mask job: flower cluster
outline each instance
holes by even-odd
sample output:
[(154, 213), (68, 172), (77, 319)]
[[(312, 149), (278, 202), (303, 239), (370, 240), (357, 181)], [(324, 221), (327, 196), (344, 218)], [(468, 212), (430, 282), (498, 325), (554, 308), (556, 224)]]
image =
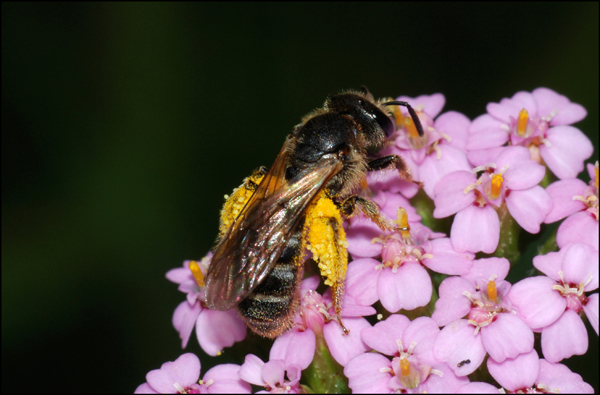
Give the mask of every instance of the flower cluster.
[[(371, 393), (414, 392), (593, 392), (593, 388), (560, 361), (588, 352), (589, 335), (599, 331), (599, 259), (598, 162), (587, 165), (590, 182), (577, 179), (594, 150), (590, 141), (574, 124), (587, 116), (584, 108), (548, 88), (539, 88), (487, 105), (487, 112), (472, 121), (456, 111), (441, 113), (446, 100), (442, 94), (413, 98), (398, 97), (414, 106), (425, 133), (421, 137), (404, 107), (393, 114), (398, 128), (381, 154), (402, 156), (420, 185), (400, 179), (396, 171), (367, 174), (368, 189), (384, 217), (398, 224), (397, 230), (384, 232), (361, 213), (344, 222), (350, 256), (341, 316), (334, 311), (330, 289), (323, 292), (318, 275), (302, 280), (300, 305), (293, 327), (274, 341), (267, 361), (248, 353), (241, 366), (229, 364), (214, 366), (201, 379), (199, 358), (189, 353), (150, 372), (135, 392), (248, 393), (258, 388), (260, 393), (340, 392)], [(235, 311), (212, 311), (204, 303), (204, 279), (211, 257), (210, 253), (200, 261), (185, 261), (183, 267), (168, 271), (167, 276), (187, 297), (176, 309), (172, 320), (185, 348), (194, 328), (201, 348), (212, 357), (246, 337), (246, 327)], [(520, 253), (528, 237), (543, 230), (550, 237), (538, 242), (538, 256), (527, 262)], [(506, 279), (516, 264), (538, 274), (513, 283)], [(585, 328), (588, 320), (593, 330)]]

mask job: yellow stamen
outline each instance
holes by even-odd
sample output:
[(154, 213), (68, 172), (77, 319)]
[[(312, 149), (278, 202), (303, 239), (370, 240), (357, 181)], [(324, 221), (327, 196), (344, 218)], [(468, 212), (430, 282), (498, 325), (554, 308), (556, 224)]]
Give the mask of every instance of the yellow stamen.
[(502, 184), (503, 182), (503, 176), (500, 174), (494, 174), (492, 177), (490, 196), (491, 200), (496, 199), (500, 196)]
[(419, 138), (419, 135), (416, 127), (414, 123), (410, 117), (404, 117), (402, 121), (404, 126), (405, 126), (411, 138)]
[(523, 108), (519, 113), (519, 114), (517, 122), (517, 132), (521, 137), (525, 135), (527, 129), (528, 119), (529, 118), (527, 110)]
[(196, 282), (200, 287), (204, 287), (205, 283), (204, 282), (204, 276), (201, 271), (199, 264), (195, 261), (190, 261), (189, 266), (190, 269)]
[(408, 360), (403, 358), (403, 359), (400, 360), (400, 366), (401, 374), (404, 376), (408, 376), (410, 373), (410, 364)]
[(407, 239), (411, 237), (410, 230), (410, 225), (408, 221), (408, 217), (407, 213), (405, 209), (401, 207), (400, 206), (397, 210), (397, 218), (399, 218), (395, 221), (398, 225), (401, 236), (405, 239)]
[(496, 286), (495, 281), (492, 280), (487, 283), (487, 292), (488, 296), (491, 301), (495, 301), (497, 298), (497, 290)]
[(595, 175), (594, 184), (595, 188), (599, 189), (599, 163), (600, 162), (596, 161), (595, 166)]

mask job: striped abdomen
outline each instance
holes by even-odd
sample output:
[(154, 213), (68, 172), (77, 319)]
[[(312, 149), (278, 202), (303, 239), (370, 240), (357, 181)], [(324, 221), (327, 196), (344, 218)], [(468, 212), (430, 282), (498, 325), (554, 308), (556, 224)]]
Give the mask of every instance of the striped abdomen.
[(252, 293), (238, 304), (237, 309), (240, 315), (251, 329), (260, 335), (271, 338), (277, 337), (292, 327), (294, 318), (300, 304), (299, 295), (299, 286), (303, 277), (303, 262), (299, 259), (303, 251), (301, 240), (303, 227), (300, 223), (295, 232), (288, 242), (282, 254), (274, 268)]

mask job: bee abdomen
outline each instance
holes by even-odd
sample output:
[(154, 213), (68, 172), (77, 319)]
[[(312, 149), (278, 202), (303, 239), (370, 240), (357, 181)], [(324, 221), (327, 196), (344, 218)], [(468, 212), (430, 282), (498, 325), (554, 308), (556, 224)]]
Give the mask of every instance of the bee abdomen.
[(295, 314), (299, 306), (298, 288), (302, 275), (303, 267), (292, 263), (278, 263), (261, 284), (237, 306), (238, 311), (244, 320), (251, 329), (260, 335), (271, 338), (275, 338), (292, 327)]

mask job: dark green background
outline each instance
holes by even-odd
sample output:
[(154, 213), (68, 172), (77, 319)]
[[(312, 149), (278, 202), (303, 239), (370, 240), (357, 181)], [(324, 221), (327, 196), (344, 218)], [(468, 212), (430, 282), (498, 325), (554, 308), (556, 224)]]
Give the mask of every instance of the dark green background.
[[(439, 92), (446, 94), (446, 110), (458, 110), (472, 118), (484, 112), (487, 103), (544, 85), (587, 107), (588, 117), (577, 125), (593, 139), (598, 159), (598, 3), (420, 4), (401, 2), (393, 4), (34, 4), (2, 3), (2, 391), (79, 392), (129, 392), (145, 380), (145, 373), (181, 355), (180, 341), (170, 322), (173, 310), (184, 297), (164, 276), (167, 270), (180, 266), (184, 259), (201, 258), (213, 244), (222, 198), (258, 165), (270, 165), (289, 131), (305, 113), (321, 105), (328, 94), (366, 84), (376, 96), (418, 95)], [(589, 356), (571, 358), (568, 363), (598, 390), (598, 341), (592, 330)], [(193, 336), (187, 350), (203, 354)], [(203, 359), (204, 372), (211, 359)]]

